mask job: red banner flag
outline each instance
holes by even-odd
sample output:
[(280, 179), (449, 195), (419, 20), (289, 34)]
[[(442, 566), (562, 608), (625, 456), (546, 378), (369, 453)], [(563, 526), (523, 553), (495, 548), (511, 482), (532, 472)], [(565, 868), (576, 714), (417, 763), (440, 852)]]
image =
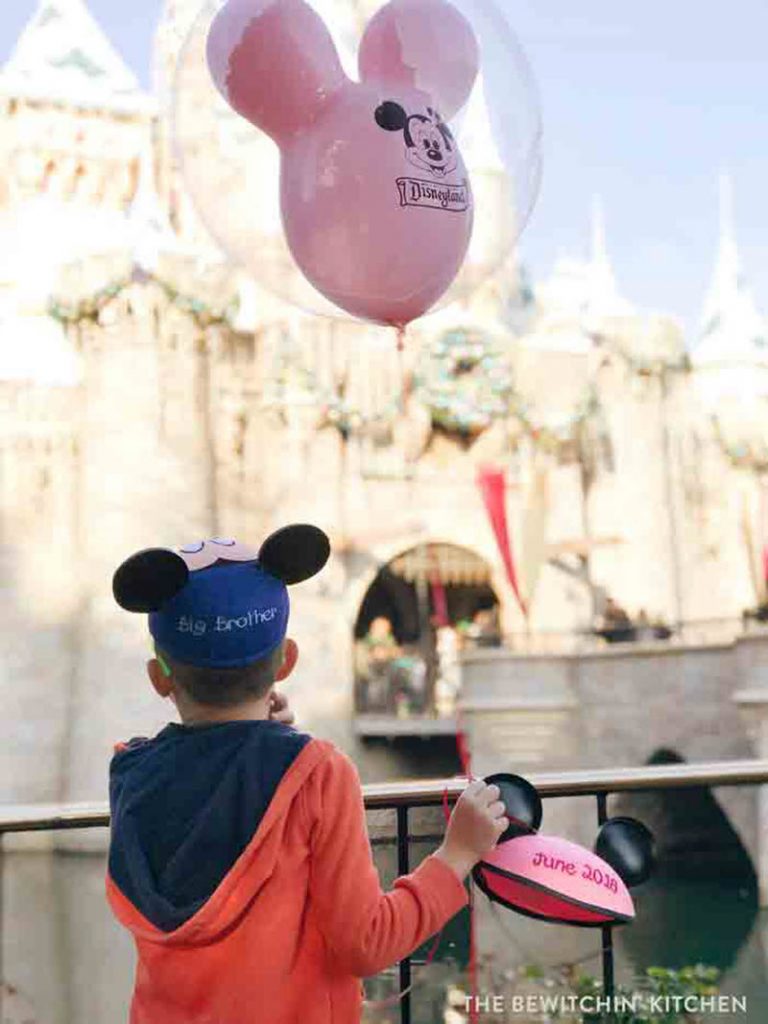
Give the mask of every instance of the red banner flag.
[(508, 528), (505, 503), (506, 482), (504, 470), (491, 467), (483, 467), (478, 470), (477, 480), (503, 562), (511, 585), (523, 614), (527, 619), (528, 611), (526, 603), (520, 592)]
[(450, 625), (450, 619), (448, 613), (447, 597), (445, 588), (437, 571), (433, 571), (430, 577), (430, 584), (431, 588), (433, 612), (439, 627)]

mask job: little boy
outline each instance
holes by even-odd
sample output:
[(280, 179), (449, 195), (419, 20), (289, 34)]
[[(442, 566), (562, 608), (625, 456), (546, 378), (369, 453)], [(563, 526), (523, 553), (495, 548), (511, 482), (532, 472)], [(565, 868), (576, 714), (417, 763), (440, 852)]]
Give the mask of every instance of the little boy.
[(292, 526), (274, 533), (258, 550), (217, 538), (178, 551), (146, 550), (125, 561), (115, 574), (113, 588), (118, 604), (130, 611), (147, 613), (156, 655), (146, 666), (155, 691), (175, 704), (182, 722), (169, 724), (152, 739), (138, 738), (117, 746), (110, 770), (111, 836), (106, 894), (114, 914), (134, 935), (138, 958), (130, 1024), (359, 1024), (363, 994), (360, 978), (375, 974), (413, 951), (468, 902), (463, 880), (480, 857), (493, 846), (507, 824), (497, 787), (472, 781), (457, 802), (441, 847), (409, 875), (397, 879), (391, 892), (382, 892), (368, 837), (359, 777), (352, 761), (335, 746), (290, 727), (291, 714), (273, 688), (295, 668), (299, 648), (286, 634), (289, 610), (288, 587), (318, 573), (331, 553), (326, 535), (313, 526)]

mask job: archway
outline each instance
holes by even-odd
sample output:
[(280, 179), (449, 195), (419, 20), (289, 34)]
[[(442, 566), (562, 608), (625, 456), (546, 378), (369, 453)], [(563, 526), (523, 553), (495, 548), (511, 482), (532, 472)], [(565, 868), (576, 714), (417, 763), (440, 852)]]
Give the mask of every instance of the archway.
[[(655, 877), (637, 891), (638, 915), (635, 923), (622, 935), (627, 955), (637, 968), (653, 965), (676, 967), (703, 962), (724, 971), (732, 967), (747, 944), (757, 913), (757, 879), (749, 854), (708, 786), (624, 795), (617, 797), (611, 813), (632, 815), (647, 824), (656, 838), (658, 865)], [(653, 765), (685, 763), (675, 750), (660, 747), (646, 763)]]
[(500, 644), (499, 600), (491, 584), (491, 569), (485, 561), (469, 549), (446, 543), (425, 543), (402, 552), (380, 568), (363, 597), (353, 628), (355, 676), (355, 710), (359, 735), (402, 735), (421, 733), (430, 721), (433, 733), (454, 733), (452, 717), (459, 686), (458, 650), (466, 646)]

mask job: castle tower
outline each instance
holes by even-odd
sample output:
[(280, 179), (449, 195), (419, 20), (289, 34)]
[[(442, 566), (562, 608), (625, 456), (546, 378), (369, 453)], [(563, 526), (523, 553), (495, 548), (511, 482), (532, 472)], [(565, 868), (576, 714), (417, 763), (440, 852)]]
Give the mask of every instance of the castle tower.
[[(116, 656), (100, 627), (108, 621), (108, 584), (116, 537), (142, 518), (142, 493), (132, 493), (131, 472), (151, 490), (154, 472), (174, 482), (184, 478), (156, 456), (158, 421), (173, 389), (197, 382), (196, 338), (187, 318), (147, 276), (176, 246), (155, 189), (154, 142), (155, 106), (94, 21), (83, 0), (41, 1), (0, 76), (0, 108), (8, 176), (0, 207), (0, 415), (2, 422), (2, 490), (0, 494), (0, 557), (3, 573), (3, 646), (13, 670), (5, 673), (0, 693), (10, 719), (27, 725), (4, 751), (0, 777), (14, 781), (15, 791), (2, 794), (7, 800), (55, 800), (87, 791), (95, 763), (103, 764), (110, 745), (99, 734), (100, 721), (108, 733), (113, 706), (100, 703), (98, 678)], [(179, 485), (195, 516), (192, 481)], [(93, 297), (106, 288), (121, 291), (108, 302)], [(167, 371), (167, 397), (159, 385), (158, 363)], [(187, 376), (170, 366), (173, 359), (190, 369)]]
[[(160, 112), (158, 124), (158, 174), (159, 192), (172, 227), (180, 236), (212, 259), (219, 257), (218, 248), (202, 222), (184, 185), (180, 155), (174, 137), (175, 98), (174, 92), (179, 61), (183, 55), (191, 32), (201, 14), (202, 0), (164, 0), (154, 42), (152, 68), (152, 87)], [(208, 6), (213, 11), (216, 4), (211, 0)]]
[(70, 740), (72, 683), (76, 669), (75, 627), (81, 607), (80, 572), (77, 565), (79, 432), (78, 415), (82, 397), (83, 363), (71, 338), (47, 310), (65, 264), (83, 254), (110, 251), (128, 231), (125, 210), (134, 197), (139, 155), (153, 116), (153, 106), (80, 0), (41, 1), (0, 76), (0, 107), (5, 175), (0, 200), (0, 414), (2, 421), (2, 489), (0, 497), (3, 645), (10, 672), (5, 673), (1, 696), (9, 720), (27, 725), (3, 751), (0, 778), (15, 780), (15, 790), (3, 798), (21, 800), (54, 800), (65, 795), (65, 754)]
[(586, 353), (591, 347), (590, 335), (605, 326), (606, 322), (635, 317), (634, 307), (620, 293), (607, 250), (603, 209), (601, 201), (596, 196), (593, 201), (589, 247), (586, 258), (575, 258), (562, 255), (558, 257), (550, 276), (535, 288), (537, 304), (541, 314), (536, 331), (537, 345)]
[(743, 272), (735, 235), (733, 189), (730, 179), (723, 174), (720, 179), (720, 236), (714, 272), (703, 310), (700, 333), (692, 353), (693, 363), (706, 383), (702, 390), (703, 396), (717, 402), (729, 395), (740, 403), (749, 394), (768, 394), (768, 325), (758, 311)]
[(94, 21), (83, 0), (41, 0), (0, 77), (10, 160), (6, 204), (11, 205), (39, 197), (63, 199), (96, 209), (123, 210), (133, 196), (143, 136), (154, 114), (154, 104)]
[(39, 291), (49, 293), (55, 289), (58, 268), (76, 259), (113, 250), (126, 241), (126, 213), (135, 195), (141, 156), (151, 135), (156, 107), (96, 23), (83, 0), (41, 0), (0, 76), (0, 94), (8, 172), (0, 213), (0, 231), (14, 236), (13, 268), (17, 282), (35, 280)]
[(688, 534), (693, 552), (687, 570), (693, 617), (736, 614), (755, 603), (755, 580), (763, 529), (756, 511), (764, 502), (754, 456), (765, 459), (768, 424), (768, 325), (760, 315), (743, 272), (735, 228), (733, 187), (728, 175), (721, 175), (719, 185), (719, 238), (714, 270), (703, 308), (699, 333), (691, 350), (690, 400), (693, 421), (698, 424), (682, 451), (683, 459), (680, 475), (691, 520)]

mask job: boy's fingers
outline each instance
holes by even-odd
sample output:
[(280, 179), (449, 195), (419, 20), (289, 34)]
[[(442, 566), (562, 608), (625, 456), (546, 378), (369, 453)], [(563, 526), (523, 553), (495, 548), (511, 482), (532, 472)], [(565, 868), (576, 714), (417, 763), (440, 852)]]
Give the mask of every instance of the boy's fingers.
[(292, 725), (295, 720), (295, 716), (288, 706), (288, 699), (282, 694), (275, 691), (272, 695), (270, 702), (270, 708), (269, 715), (270, 719), (286, 725)]
[(489, 805), (498, 800), (501, 792), (499, 786), (492, 784), (485, 787), (483, 792), (481, 792), (480, 796), (483, 802)]
[(489, 806), (488, 810), (492, 817), (496, 818), (500, 815), (505, 815), (506, 811), (505, 804), (501, 801), (496, 801)]
[(295, 717), (294, 713), (290, 710), (285, 708), (277, 712), (273, 711), (270, 714), (270, 719), (285, 724), (293, 724)]

